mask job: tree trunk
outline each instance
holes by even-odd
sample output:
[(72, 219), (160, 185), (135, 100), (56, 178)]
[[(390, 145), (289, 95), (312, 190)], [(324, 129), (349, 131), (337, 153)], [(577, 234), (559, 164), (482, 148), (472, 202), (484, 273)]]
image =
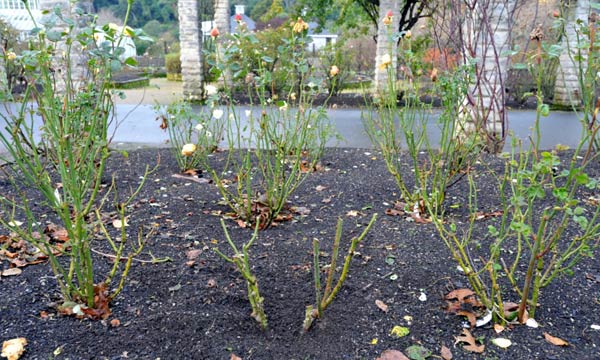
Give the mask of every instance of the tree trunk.
[(179, 21), (181, 50), (180, 55), (184, 98), (190, 100), (201, 100), (203, 97), (203, 67), (202, 36), (200, 26), (199, 11), (198, 0), (178, 0)]

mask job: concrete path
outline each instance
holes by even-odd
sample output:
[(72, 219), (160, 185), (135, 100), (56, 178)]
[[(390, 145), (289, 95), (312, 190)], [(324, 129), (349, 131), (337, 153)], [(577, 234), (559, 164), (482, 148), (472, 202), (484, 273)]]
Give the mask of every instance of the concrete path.
[[(122, 104), (117, 106), (117, 113), (119, 125), (115, 134), (114, 142), (123, 146), (165, 146), (168, 139), (167, 132), (159, 128), (160, 122), (156, 120), (157, 115), (152, 106), (148, 105), (138, 105)], [(552, 149), (558, 144), (574, 147), (578, 144), (582, 134), (582, 128), (576, 114), (571, 112), (552, 112), (549, 116), (541, 119), (541, 149)], [(337, 131), (342, 137), (342, 141), (332, 140), (327, 146), (352, 147), (368, 148), (373, 147), (365, 132), (361, 117), (361, 111), (354, 109), (329, 110), (329, 116)], [(509, 111), (509, 131), (514, 133), (516, 137), (527, 143), (535, 122), (535, 111)], [(430, 138), (433, 144), (440, 137), (435, 124), (435, 113), (430, 120), (432, 124), (429, 131)], [(237, 107), (236, 111), (243, 120), (244, 116), (245, 107)], [(509, 151), (510, 139), (505, 150)]]
[[(111, 129), (114, 133), (113, 144), (119, 147), (131, 148), (144, 147), (157, 147), (168, 146), (168, 132), (159, 128), (160, 122), (156, 120), (157, 114), (153, 108), (156, 104), (165, 105), (181, 99), (181, 83), (166, 81), (166, 79), (152, 79), (151, 86), (144, 89), (125, 90), (126, 98), (117, 100), (116, 109), (116, 120)], [(577, 145), (582, 134), (581, 127), (577, 114), (570, 112), (552, 112), (549, 116), (541, 119), (541, 148), (546, 149), (554, 148), (558, 144), (566, 145), (573, 147)], [(342, 137), (342, 141), (331, 141), (328, 146), (371, 148), (372, 146), (365, 132), (361, 117), (361, 111), (356, 109), (330, 109), (329, 116), (337, 131)], [(510, 111), (508, 115), (509, 119), (509, 129), (520, 139), (528, 143), (528, 138), (531, 134), (535, 119), (535, 111)], [(435, 113), (430, 119), (432, 126), (427, 127), (430, 138), (433, 144), (440, 135), (435, 125)], [(242, 119), (247, 107), (238, 107), (234, 110), (239, 113)], [(36, 126), (42, 125), (40, 119), (36, 119)], [(509, 151), (510, 140), (504, 150)], [(0, 112), (6, 112), (5, 109), (0, 108)], [(4, 126), (0, 126), (0, 130), (4, 131)]]

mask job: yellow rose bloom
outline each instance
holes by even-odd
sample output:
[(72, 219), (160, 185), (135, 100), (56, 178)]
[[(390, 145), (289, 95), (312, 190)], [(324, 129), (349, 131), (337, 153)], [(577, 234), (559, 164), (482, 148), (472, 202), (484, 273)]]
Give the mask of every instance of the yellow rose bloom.
[(302, 20), (302, 18), (298, 18), (297, 22), (293, 23), (292, 24), (292, 28), (293, 32), (297, 33), (301, 33), (306, 30), (308, 30), (309, 26), (307, 23)]
[(181, 154), (184, 156), (191, 156), (196, 150), (196, 146), (197, 145), (189, 143), (191, 144), (185, 144), (182, 149)]

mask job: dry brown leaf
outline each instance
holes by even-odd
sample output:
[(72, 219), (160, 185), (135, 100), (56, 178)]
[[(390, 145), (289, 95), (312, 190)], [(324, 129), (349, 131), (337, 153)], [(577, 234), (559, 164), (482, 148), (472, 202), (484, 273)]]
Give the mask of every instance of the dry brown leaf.
[(505, 327), (499, 324), (494, 324), (494, 331), (498, 334), (505, 330)]
[(20, 337), (21, 338), (16, 338), (8, 340), (3, 342), (2, 351), (0, 356), (5, 357), (9, 360), (15, 360), (19, 359), (25, 350), (25, 346), (28, 344), (26, 338)]
[(478, 345), (476, 339), (472, 335), (468, 329), (463, 329), (463, 332), (459, 336), (455, 337), (456, 341), (455, 340), (455, 345), (462, 342), (468, 344), (462, 348), (468, 351), (477, 353), (481, 353), (485, 350), (485, 345)]
[(311, 210), (306, 207), (293, 207), (292, 210), (293, 212), (302, 216), (306, 216), (310, 214)]
[(197, 259), (200, 254), (202, 253), (202, 250), (200, 249), (192, 249), (188, 251), (187, 250), (186, 255), (187, 259), (191, 261)]
[(405, 214), (406, 213), (402, 210), (394, 208), (389, 208), (385, 210), (385, 214), (389, 216), (400, 216)]
[(242, 358), (232, 353), (230, 359), (231, 360), (242, 360)]
[(110, 325), (113, 327), (117, 327), (120, 326), (121, 323), (120, 320), (115, 318), (110, 321)]
[(467, 317), (468, 320), (471, 328), (474, 328), (476, 324), (477, 320), (477, 317), (473, 312), (465, 310), (460, 310), (455, 313), (458, 315)]
[(195, 176), (188, 176), (180, 174), (173, 174), (172, 177), (175, 178), (187, 180), (202, 184), (205, 183), (212, 183), (212, 180), (206, 178), (202, 178)]
[(453, 355), (450, 349), (443, 345), (442, 346), (440, 352), (441, 357), (445, 360), (451, 360), (453, 357)]
[(376, 300), (375, 303), (378, 308), (384, 312), (386, 312), (387, 313), (389, 309), (388, 305), (384, 303), (384, 302), (380, 300)]
[(469, 289), (463, 288), (461, 289), (457, 289), (452, 291), (445, 296), (445, 300), (447, 301), (447, 311), (449, 312), (456, 313), (461, 310), (469, 310), (472, 308), (484, 308), (483, 304), (477, 299), (474, 292)]
[(346, 216), (351, 217), (355, 217), (359, 215), (359, 212), (355, 210), (351, 210), (347, 212)]
[(543, 334), (546, 340), (547, 341), (552, 344), (558, 346), (569, 346), (569, 343), (561, 338), (555, 337), (546, 332), (543, 333)]
[(327, 187), (321, 185), (317, 185), (319, 186), (316, 186), (315, 190), (318, 192), (320, 192), (326, 189)]
[(197, 177), (199, 175), (200, 171), (196, 169), (190, 169), (183, 171), (184, 176), (185, 175), (188, 175), (193, 177)]
[(393, 350), (389, 349), (391, 350), (385, 350), (377, 360), (411, 360), (407, 357), (401, 352), (397, 350)]

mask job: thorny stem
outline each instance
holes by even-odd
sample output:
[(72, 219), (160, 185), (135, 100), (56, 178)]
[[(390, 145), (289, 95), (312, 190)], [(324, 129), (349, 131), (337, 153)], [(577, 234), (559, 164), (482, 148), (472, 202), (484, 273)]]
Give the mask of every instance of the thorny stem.
[(256, 278), (252, 273), (249, 261), (248, 251), (258, 236), (258, 232), (260, 224), (257, 218), (257, 220), (252, 237), (242, 248), (242, 252), (240, 252), (233, 242), (223, 219), (220, 220), (227, 242), (234, 252), (232, 257), (227, 256), (216, 248), (212, 248), (218, 255), (226, 261), (234, 264), (245, 280), (247, 285), (247, 294), (252, 310), (251, 316), (260, 324), (263, 329), (266, 329), (268, 324), (266, 315), (264, 311), (264, 298), (260, 295), (258, 282)]
[[(321, 317), (323, 312), (331, 303), (341, 288), (348, 274), (351, 261), (357, 246), (364, 238), (377, 219), (378, 214), (375, 213), (368, 224), (359, 236), (352, 239), (351, 244), (348, 250), (340, 276), (334, 288), (324, 296), (321, 296), (320, 279), (320, 267), (318, 259), (319, 247), (317, 238), (313, 242), (313, 250), (314, 272), (317, 307), (311, 305), (307, 306), (305, 313), (305, 318), (303, 324), (304, 331), (308, 331), (312, 325), (314, 320)], [(327, 283), (332, 282), (333, 273), (335, 272), (335, 264), (338, 252), (337, 250), (333, 252)], [(341, 230), (343, 221), (340, 217), (338, 221), (336, 231), (336, 243), (341, 237)]]

